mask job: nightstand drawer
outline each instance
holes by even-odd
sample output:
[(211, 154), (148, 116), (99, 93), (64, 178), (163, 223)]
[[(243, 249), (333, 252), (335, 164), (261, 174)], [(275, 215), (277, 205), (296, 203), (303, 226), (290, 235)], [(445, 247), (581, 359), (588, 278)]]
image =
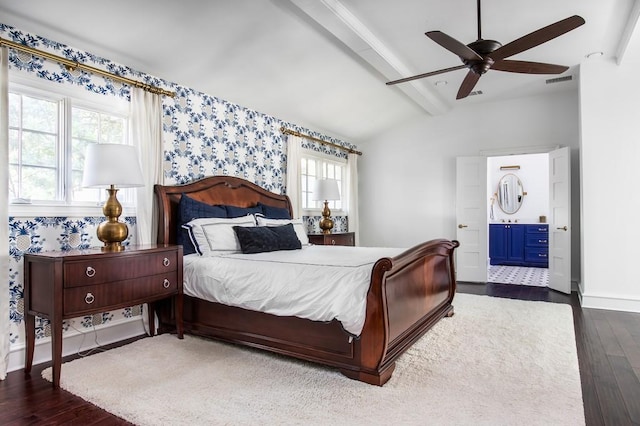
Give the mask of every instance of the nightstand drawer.
[(119, 307), (130, 306), (151, 301), (153, 299), (162, 299), (178, 292), (178, 284), (177, 273), (161, 274), (139, 278), (95, 285), (70, 288), (64, 289), (64, 315), (70, 317), (80, 315), (86, 312), (93, 312), (104, 309), (105, 311)]
[(115, 257), (107, 259), (95, 259), (65, 262), (64, 269), (65, 278), (64, 283), (65, 288), (71, 287), (91, 285), (132, 279), (157, 274), (175, 271), (178, 263), (178, 253), (174, 250), (148, 255), (121, 257)]
[(351, 232), (346, 233), (326, 234), (309, 234), (308, 236), (310, 244), (321, 245), (328, 245), (351, 246), (355, 246), (355, 233)]

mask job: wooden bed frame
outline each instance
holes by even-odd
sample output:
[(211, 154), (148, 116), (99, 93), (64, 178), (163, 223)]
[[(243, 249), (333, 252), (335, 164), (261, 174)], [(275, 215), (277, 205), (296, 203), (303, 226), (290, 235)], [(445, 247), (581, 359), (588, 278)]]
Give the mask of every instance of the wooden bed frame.
[[(395, 367), (396, 359), (443, 317), (453, 315), (452, 301), (455, 293), (455, 277), (453, 253), (459, 242), (440, 239), (420, 244), (395, 257), (379, 259), (373, 267), (370, 287), (367, 297), (366, 320), (360, 337), (352, 340), (338, 321), (320, 322), (294, 317), (282, 317), (206, 301), (184, 295), (184, 332), (263, 349), (337, 368), (348, 377), (375, 385), (382, 385), (389, 380)], [(240, 207), (254, 206), (258, 202), (291, 210), (291, 205), (287, 196), (269, 192), (250, 182), (239, 178), (215, 175), (184, 185), (168, 186), (156, 185), (155, 190), (159, 209), (158, 244), (174, 244), (176, 240), (178, 204), (182, 194), (207, 203), (233, 205)], [(171, 302), (157, 306), (159, 321), (159, 332), (173, 332), (175, 328)]]

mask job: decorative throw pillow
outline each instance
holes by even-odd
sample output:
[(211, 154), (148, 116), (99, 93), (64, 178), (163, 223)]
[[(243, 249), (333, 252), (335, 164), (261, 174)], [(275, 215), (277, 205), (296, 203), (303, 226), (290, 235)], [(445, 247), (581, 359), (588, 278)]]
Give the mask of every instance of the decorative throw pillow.
[(300, 243), (304, 246), (309, 244), (306, 228), (301, 219), (273, 219), (265, 218), (260, 216), (256, 216), (257, 226), (280, 226), (288, 224), (292, 224)]
[(255, 220), (253, 216), (246, 216), (237, 218), (201, 218), (193, 220), (183, 226), (189, 232), (189, 236), (198, 254), (202, 256), (207, 256), (228, 253), (236, 253), (241, 251), (239, 243), (233, 228), (234, 226), (251, 227), (255, 227)]
[(196, 250), (189, 236), (187, 229), (183, 228), (183, 225), (197, 218), (227, 218), (227, 213), (224, 206), (216, 205), (210, 205), (193, 199), (185, 194), (182, 194), (178, 208), (178, 226), (176, 238), (176, 243), (183, 246), (183, 255), (195, 253)]
[(242, 252), (246, 254), (276, 251), (279, 250), (291, 250), (300, 249), (301, 245), (296, 234), (292, 224), (274, 227), (254, 227), (250, 228), (246, 227), (238, 226), (233, 227), (239, 242)]
[(278, 236), (278, 242), (279, 250), (294, 250), (301, 249), (301, 243), (296, 232), (293, 224), (288, 224), (280, 226), (267, 227)]
[(254, 214), (262, 214), (262, 210), (259, 206), (247, 207), (239, 207), (228, 205), (224, 205), (227, 213), (227, 217), (232, 218), (241, 217)]
[(288, 209), (286, 208), (275, 207), (259, 203), (258, 202), (258, 207), (260, 207), (263, 215), (267, 218), (274, 219), (291, 219), (291, 217)]

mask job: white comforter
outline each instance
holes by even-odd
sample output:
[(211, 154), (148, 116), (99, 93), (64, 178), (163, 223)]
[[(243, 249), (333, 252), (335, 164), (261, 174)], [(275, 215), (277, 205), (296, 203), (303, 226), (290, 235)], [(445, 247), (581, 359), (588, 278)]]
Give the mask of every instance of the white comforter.
[(330, 246), (307, 246), (300, 250), (282, 251), (254, 254), (231, 254), (203, 257), (196, 255), (189, 255), (184, 257), (184, 291), (187, 295), (232, 306), (284, 316), (296, 316), (318, 321), (329, 321), (336, 319), (341, 322), (345, 330), (356, 337), (361, 333), (366, 313), (366, 296), (369, 286), (373, 263), (383, 257), (392, 257), (400, 253), (403, 249)]

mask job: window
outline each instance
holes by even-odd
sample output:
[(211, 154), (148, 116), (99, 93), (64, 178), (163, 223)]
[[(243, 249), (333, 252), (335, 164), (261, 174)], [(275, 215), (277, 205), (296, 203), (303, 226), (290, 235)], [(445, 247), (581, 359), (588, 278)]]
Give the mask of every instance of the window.
[[(106, 190), (81, 188), (86, 146), (91, 143), (128, 143), (128, 109), (116, 108), (107, 100), (100, 99), (104, 104), (93, 102), (59, 93), (13, 84), (9, 91), (9, 198), (15, 203), (58, 205), (95, 205), (106, 198)], [(130, 189), (119, 192), (119, 199), (124, 203), (133, 201), (133, 193)]]
[(346, 160), (334, 157), (323, 156), (314, 152), (310, 151), (307, 153), (303, 153), (301, 161), (301, 201), (303, 210), (319, 210), (323, 208), (323, 201), (313, 201), (313, 190), (316, 179), (322, 179), (324, 178), (337, 180), (341, 198), (341, 200), (329, 201), (329, 206), (333, 214), (343, 211), (343, 205), (347, 205), (347, 200), (343, 199), (346, 193), (345, 189), (346, 171)]

